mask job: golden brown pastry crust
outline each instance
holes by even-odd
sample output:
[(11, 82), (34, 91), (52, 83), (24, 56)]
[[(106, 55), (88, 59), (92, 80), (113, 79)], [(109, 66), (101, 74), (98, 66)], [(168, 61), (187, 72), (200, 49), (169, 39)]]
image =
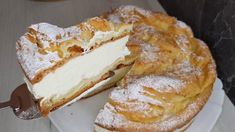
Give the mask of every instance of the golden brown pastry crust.
[(130, 38), (129, 48), (134, 54), (138, 56), (133, 66), (129, 72), (110, 95), (108, 101), (98, 115), (95, 124), (105, 129), (113, 131), (146, 131), (173, 131), (182, 127), (195, 117), (198, 112), (202, 109), (211, 94), (212, 89), (216, 76), (216, 67), (214, 61), (208, 48), (201, 40), (195, 38), (190, 28), (184, 23), (174, 18), (162, 13), (157, 13), (149, 11), (133, 6), (122, 6), (104, 15), (104, 17), (113, 22), (120, 23), (130, 23), (134, 24), (133, 29), (133, 33)]

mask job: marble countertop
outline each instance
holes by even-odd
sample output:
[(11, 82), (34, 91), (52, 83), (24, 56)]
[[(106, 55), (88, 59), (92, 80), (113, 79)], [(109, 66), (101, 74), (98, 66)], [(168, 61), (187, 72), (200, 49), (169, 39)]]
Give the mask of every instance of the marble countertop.
[[(163, 10), (156, 0), (110, 0), (42, 0), (1, 0), (0, 7), (0, 100), (4, 101), (8, 100), (11, 93), (15, 87), (23, 83), (21, 70), (17, 62), (15, 52), (15, 43), (20, 36), (25, 32), (26, 27), (32, 24), (42, 22), (48, 22), (59, 26), (66, 27), (80, 22), (86, 18), (98, 15), (105, 11), (123, 4), (130, 4), (137, 5), (144, 8), (149, 9), (160, 11), (164, 11)], [(27, 121), (21, 120), (14, 116), (13, 112), (9, 109), (0, 110), (0, 132), (56, 132), (58, 131), (52, 124), (49, 119), (45, 118), (35, 120)], [(213, 129), (214, 132), (235, 132), (235, 126), (233, 125), (235, 121), (235, 108), (230, 101), (226, 95), (224, 102), (222, 114)]]

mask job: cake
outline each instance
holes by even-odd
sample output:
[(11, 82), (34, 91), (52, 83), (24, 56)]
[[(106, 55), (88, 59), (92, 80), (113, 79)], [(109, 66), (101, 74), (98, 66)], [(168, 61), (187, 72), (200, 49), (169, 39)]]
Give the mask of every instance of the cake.
[(129, 132), (176, 131), (183, 131), (192, 123), (196, 115), (204, 106), (211, 94), (213, 85), (216, 78), (216, 66), (209, 49), (205, 43), (199, 39), (195, 38), (189, 26), (173, 17), (163, 13), (149, 11), (135, 6), (122, 6), (100, 16), (88, 19), (80, 24), (66, 28), (62, 28), (48, 23), (42, 23), (31, 25), (28, 30), (17, 42), (16, 46), (18, 59), (24, 73), (24, 79), (29, 89), (38, 105), (43, 116), (58, 108), (68, 105), (81, 98), (91, 96), (107, 88), (113, 88), (104, 106), (99, 112), (96, 118), (94, 126), (94, 130), (98, 132), (107, 132), (114, 131)]
[(82, 97), (87, 96), (91, 91), (102, 90), (101, 88), (113, 85), (118, 80), (121, 78), (130, 66), (132, 62), (129, 56), (131, 56), (129, 51), (126, 45), (129, 39), (129, 34), (132, 28), (132, 24), (115, 24), (99, 17), (94, 17), (80, 24), (66, 28), (62, 28), (48, 23), (42, 23), (31, 25), (28, 30), (17, 42), (16, 46), (17, 56), (24, 73), (24, 79), (27, 84), (29, 90), (32, 94), (36, 102), (38, 102), (41, 113), (45, 116), (51, 111), (68, 104)]
[(205, 43), (199, 39), (195, 38), (189, 26), (173, 17), (167, 15), (167, 14), (149, 11), (135, 6), (122, 6), (105, 14), (103, 17), (116, 24), (133, 24), (133, 30), (128, 42), (128, 46), (131, 52), (137, 56), (136, 60), (130, 70), (118, 84), (110, 94), (107, 102), (98, 114), (95, 123), (94, 131), (101, 132), (117, 131), (124, 132), (142, 132), (165, 131), (180, 131), (185, 129), (192, 123), (194, 118), (203, 107), (211, 94), (212, 89), (216, 76), (216, 67), (209, 49)]

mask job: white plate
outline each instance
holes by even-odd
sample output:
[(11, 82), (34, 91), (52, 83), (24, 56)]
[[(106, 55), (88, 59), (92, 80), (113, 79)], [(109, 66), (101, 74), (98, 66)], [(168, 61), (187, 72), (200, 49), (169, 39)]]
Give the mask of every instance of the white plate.
[[(105, 103), (109, 93), (112, 90), (107, 90), (93, 97), (76, 102), (71, 105), (58, 110), (50, 114), (49, 117), (53, 123), (58, 129), (61, 132), (79, 132), (77, 131), (86, 132), (93, 132), (93, 124), (96, 117), (96, 116)], [(220, 80), (221, 79), (217, 79), (214, 85), (214, 89), (210, 98), (208, 102), (196, 117), (194, 121), (187, 130), (187, 132), (197, 132), (201, 131), (206, 132), (210, 132), (215, 124), (222, 110), (222, 106), (224, 99), (224, 92), (222, 89), (222, 84)]]

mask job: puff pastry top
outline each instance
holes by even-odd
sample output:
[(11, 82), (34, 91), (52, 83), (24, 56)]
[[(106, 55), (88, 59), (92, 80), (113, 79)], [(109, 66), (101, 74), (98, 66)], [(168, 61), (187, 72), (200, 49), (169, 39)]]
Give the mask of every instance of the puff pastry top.
[(123, 35), (126, 31), (131, 30), (131, 25), (114, 25), (106, 20), (102, 18), (98, 17), (94, 17), (78, 25), (73, 26), (66, 28), (61, 28), (57, 26), (46, 23), (41, 23), (32, 25), (28, 28), (28, 32), (23, 35), (16, 44), (17, 54), (18, 59), (26, 76), (32, 83), (36, 83), (40, 81), (44, 76), (62, 65), (71, 58), (75, 56), (82, 55), (97, 47), (106, 41), (110, 40), (112, 38), (114, 39)]

